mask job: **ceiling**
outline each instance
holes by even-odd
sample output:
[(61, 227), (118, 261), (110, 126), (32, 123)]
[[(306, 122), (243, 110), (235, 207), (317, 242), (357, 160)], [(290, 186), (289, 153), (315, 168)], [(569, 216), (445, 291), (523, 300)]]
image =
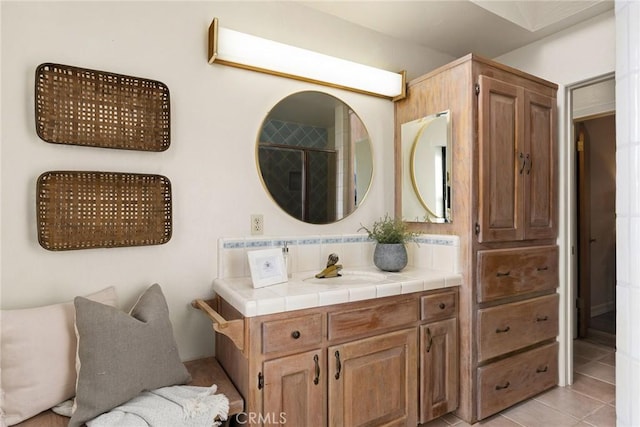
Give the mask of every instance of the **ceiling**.
[(352, 23), (398, 39), (424, 46), (458, 58), (471, 52), (491, 59), (531, 43), (614, 8), (614, 0), (558, 0), (554, 1), (540, 0), (397, 0), (375, 1), (344, 0), (340, 1), (303, 1), (299, 3)]

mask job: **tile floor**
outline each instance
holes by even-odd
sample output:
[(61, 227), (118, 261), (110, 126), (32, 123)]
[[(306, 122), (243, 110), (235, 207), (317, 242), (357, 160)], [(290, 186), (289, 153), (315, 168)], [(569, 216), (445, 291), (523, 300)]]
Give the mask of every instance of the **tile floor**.
[[(615, 351), (613, 347), (603, 345), (594, 341), (575, 340), (574, 345), (574, 384), (566, 387), (556, 387), (510, 408), (490, 418), (473, 425), (477, 427), (562, 427), (566, 426), (599, 427), (612, 427), (616, 426), (615, 415)], [(463, 427), (470, 425), (450, 414), (423, 425), (423, 427), (446, 427), (450, 426)]]

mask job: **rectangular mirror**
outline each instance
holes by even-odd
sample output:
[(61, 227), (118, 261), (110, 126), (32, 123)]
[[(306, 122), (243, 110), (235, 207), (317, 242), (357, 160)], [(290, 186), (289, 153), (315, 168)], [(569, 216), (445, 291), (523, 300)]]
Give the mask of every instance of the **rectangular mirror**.
[(447, 223), (452, 222), (451, 197), (452, 193), (451, 182), (452, 161), (450, 112), (447, 110), (412, 121), (401, 125), (402, 185), (402, 217), (404, 221), (419, 222)]

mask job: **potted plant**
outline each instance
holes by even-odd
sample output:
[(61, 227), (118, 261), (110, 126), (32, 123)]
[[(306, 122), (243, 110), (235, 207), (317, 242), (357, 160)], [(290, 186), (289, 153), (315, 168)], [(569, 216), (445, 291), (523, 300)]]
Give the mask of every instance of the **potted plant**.
[(358, 230), (363, 230), (367, 232), (369, 238), (377, 242), (374, 252), (374, 264), (380, 269), (384, 271), (400, 271), (408, 264), (408, 258), (405, 244), (410, 241), (414, 241), (418, 233), (409, 231), (407, 224), (400, 219), (391, 218), (387, 213), (384, 217), (374, 222), (373, 226), (370, 228), (363, 226)]

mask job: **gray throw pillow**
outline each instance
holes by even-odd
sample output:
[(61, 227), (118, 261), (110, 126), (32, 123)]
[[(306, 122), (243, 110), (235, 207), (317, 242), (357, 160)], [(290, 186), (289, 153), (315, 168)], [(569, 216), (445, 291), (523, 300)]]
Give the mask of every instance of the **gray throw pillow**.
[(76, 329), (78, 337), (76, 398), (73, 412), (69, 426), (76, 427), (117, 406), (128, 401), (144, 391), (172, 385), (187, 383), (191, 378), (179, 356), (173, 333), (165, 298), (159, 285), (155, 283), (141, 295), (129, 314), (112, 307), (101, 304), (82, 297), (76, 297), (74, 301), (76, 312)]

